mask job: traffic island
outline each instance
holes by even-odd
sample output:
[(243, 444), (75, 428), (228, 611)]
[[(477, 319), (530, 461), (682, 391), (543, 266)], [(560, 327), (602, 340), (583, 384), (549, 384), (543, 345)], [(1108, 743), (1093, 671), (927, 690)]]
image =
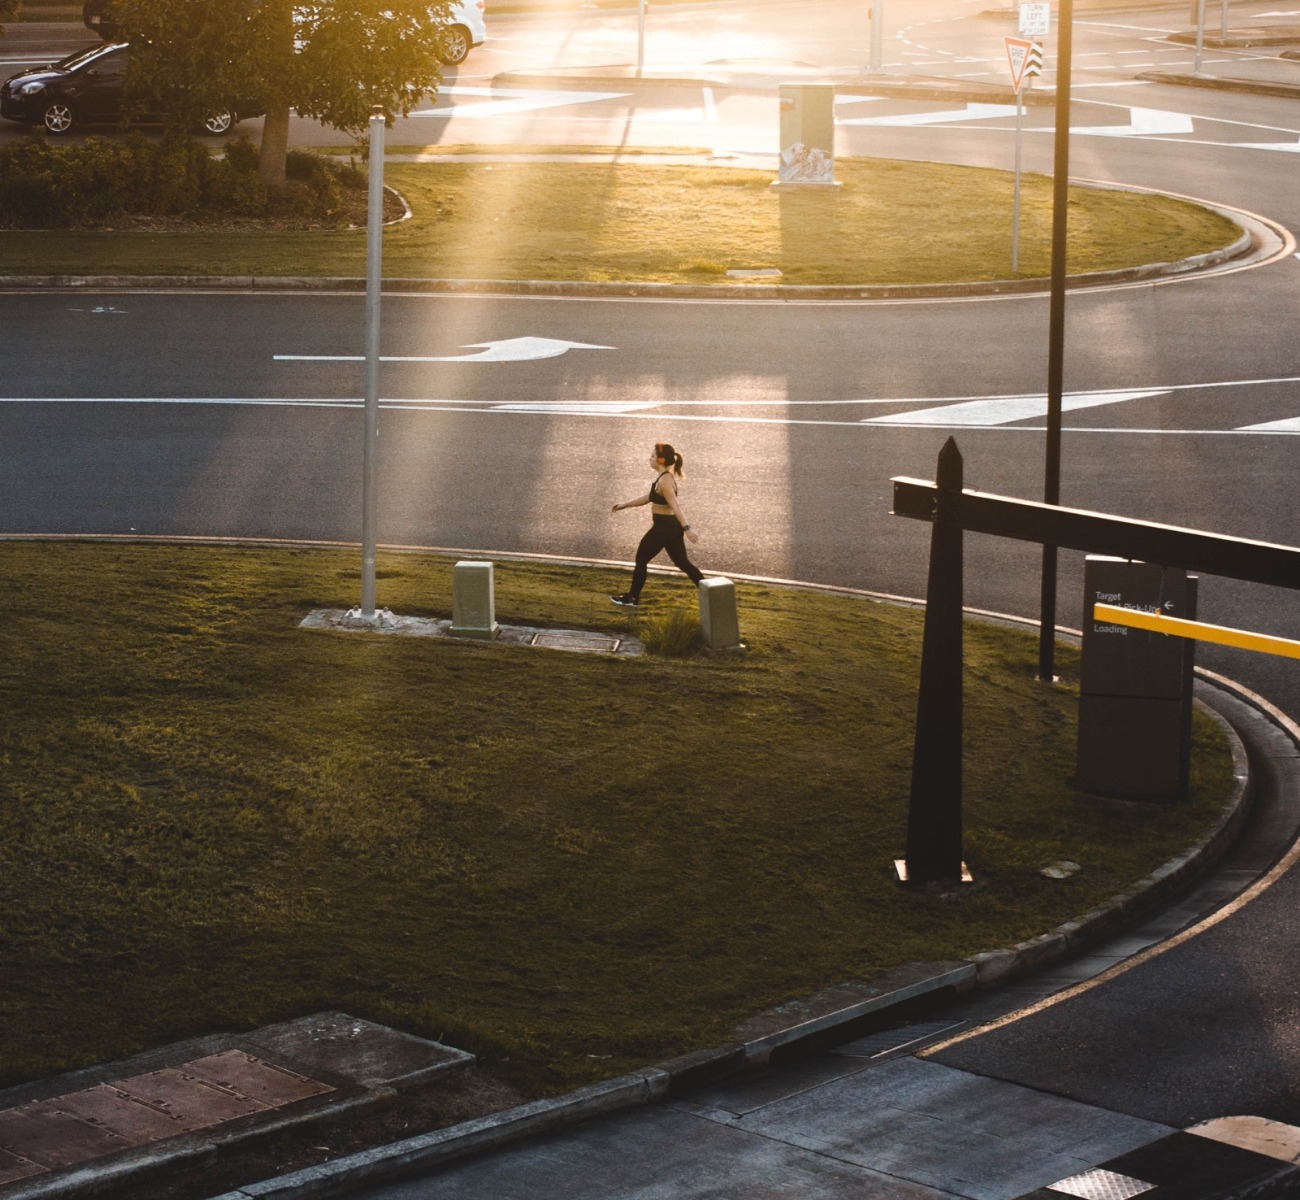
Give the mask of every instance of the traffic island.
[[(786, 1011), (775, 1027), (736, 1036), (753, 1014), (855, 979), (876, 990), (903, 964), (960, 962), (965, 980), (986, 974), (974, 958), (1028, 928), (1059, 932), (988, 967), (989, 974), (1071, 948), (1067, 924), (1136, 889), (1219, 828), (1237, 787), (1228, 741), (1208, 717), (1197, 718), (1191, 802), (1173, 808), (1127, 804), (1072, 791), (1074, 696), (1034, 683), (1032, 638), (981, 622), (968, 626), (969, 719), (982, 735), (969, 749), (967, 854), (980, 885), (961, 893), (897, 888), (889, 861), (903, 841), (920, 634), (919, 613), (871, 598), (736, 581), (748, 650), (744, 656), (555, 654), (442, 638), (302, 630), (298, 622), (318, 607), (344, 611), (357, 590), (359, 556), (341, 549), (11, 540), (0, 541), (8, 675), (24, 689), (5, 726), (0, 886), (9, 932), (4, 1061), (12, 1085), (170, 1042), (178, 1030), (251, 1029), (331, 1007), (477, 1056), (475, 1077), (511, 1090), (545, 1121), (598, 1103), (584, 1089), (639, 1102), (660, 1091), (662, 1065), (695, 1054), (689, 1079), (732, 1062), (730, 1045), (785, 1046), (784, 1027), (822, 1036), (870, 995), (863, 991)], [(501, 624), (632, 637), (656, 612), (695, 615), (697, 592), (684, 578), (661, 577), (635, 614), (608, 605), (626, 571), (524, 561), (498, 572), (496, 604)], [(448, 621), (455, 555), (381, 553), (379, 603), (430, 621)], [(1082, 867), (1062, 880), (1040, 873), (1063, 860)], [(56, 621), (30, 595), (59, 595)]]

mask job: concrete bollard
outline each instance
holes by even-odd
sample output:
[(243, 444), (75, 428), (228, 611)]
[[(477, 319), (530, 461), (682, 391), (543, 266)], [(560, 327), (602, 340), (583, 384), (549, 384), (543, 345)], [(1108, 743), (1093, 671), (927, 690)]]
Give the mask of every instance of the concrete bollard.
[(698, 587), (699, 608), (701, 629), (705, 647), (710, 651), (744, 650), (740, 640), (734, 582), (725, 578), (709, 578), (701, 581)]
[(494, 563), (484, 561), (462, 561), (455, 564), (453, 587), (453, 619), (449, 632), (451, 636), (484, 640), (494, 639), (500, 631), (495, 619), (494, 600)]

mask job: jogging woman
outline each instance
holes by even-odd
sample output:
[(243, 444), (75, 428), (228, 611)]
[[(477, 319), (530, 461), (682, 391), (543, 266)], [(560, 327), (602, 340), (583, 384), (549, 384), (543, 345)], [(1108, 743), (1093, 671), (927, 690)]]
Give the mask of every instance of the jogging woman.
[(646, 579), (649, 562), (662, 551), (666, 550), (672, 562), (697, 585), (702, 578), (702, 573), (687, 557), (685, 543), (687, 537), (693, 543), (698, 541), (681, 508), (676, 480), (682, 477), (683, 457), (669, 444), (657, 443), (648, 462), (658, 475), (648, 494), (626, 502), (613, 504), (612, 511), (649, 504), (652, 510), (652, 524), (638, 546), (630, 589), (624, 595), (612, 595), (611, 599), (617, 606), (636, 607)]

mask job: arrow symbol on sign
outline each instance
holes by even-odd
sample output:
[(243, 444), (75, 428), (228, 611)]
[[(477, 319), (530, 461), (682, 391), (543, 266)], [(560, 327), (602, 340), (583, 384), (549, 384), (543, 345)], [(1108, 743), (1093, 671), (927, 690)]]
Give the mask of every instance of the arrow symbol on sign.
[[(381, 362), (514, 362), (538, 360), (557, 357), (572, 349), (610, 350), (614, 347), (538, 337), (522, 337), (466, 345), (464, 349), (477, 349), (479, 353), (451, 356), (381, 356)], [(274, 355), (274, 361), (355, 362), (365, 361), (363, 355)]]

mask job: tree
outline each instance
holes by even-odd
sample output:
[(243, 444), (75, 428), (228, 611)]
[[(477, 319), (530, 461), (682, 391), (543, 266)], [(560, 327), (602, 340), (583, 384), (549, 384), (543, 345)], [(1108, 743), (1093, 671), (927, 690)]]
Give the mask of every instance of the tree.
[[(22, 6), (22, 0), (0, 0), (0, 21), (7, 17), (15, 16), (20, 10)], [(0, 35), (3, 35), (3, 27), (0, 25)]]
[(266, 110), (258, 171), (270, 191), (283, 191), (291, 110), (359, 137), (376, 105), (390, 118), (407, 113), (442, 81), (438, 57), (450, 8), (449, 0), (318, 0), (312, 4), (285, 0), (121, 0), (113, 6), (122, 37), (132, 44), (128, 95), (141, 110), (165, 111), (176, 127), (190, 127), (205, 115), (242, 97), (257, 97)]

